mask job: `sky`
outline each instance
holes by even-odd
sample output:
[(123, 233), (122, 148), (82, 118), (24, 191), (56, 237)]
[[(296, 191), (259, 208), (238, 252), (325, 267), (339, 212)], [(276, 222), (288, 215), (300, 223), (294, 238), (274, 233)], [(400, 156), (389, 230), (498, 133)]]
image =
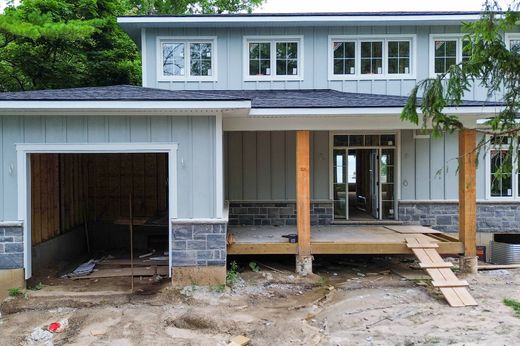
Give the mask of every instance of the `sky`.
[[(454, 10), (467, 11), (477, 11), (481, 9), (484, 0), (381, 0), (267, 0), (261, 8), (254, 12), (274, 13), (287, 12), (353, 12), (402, 11), (450, 11)], [(0, 0), (0, 13), (6, 5), (7, 0)], [(504, 6), (511, 2), (509, 0), (499, 0), (499, 3)]]

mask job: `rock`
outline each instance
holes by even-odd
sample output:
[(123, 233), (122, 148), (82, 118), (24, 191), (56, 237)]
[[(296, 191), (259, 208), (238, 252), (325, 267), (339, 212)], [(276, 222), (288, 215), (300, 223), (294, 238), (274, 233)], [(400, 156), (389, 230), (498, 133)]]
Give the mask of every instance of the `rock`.
[(53, 338), (53, 334), (49, 331), (43, 329), (39, 327), (35, 327), (37, 328), (34, 328), (31, 334), (26, 338), (27, 340), (30, 344), (35, 343), (41, 344), (42, 343), (52, 345), (51, 339)]

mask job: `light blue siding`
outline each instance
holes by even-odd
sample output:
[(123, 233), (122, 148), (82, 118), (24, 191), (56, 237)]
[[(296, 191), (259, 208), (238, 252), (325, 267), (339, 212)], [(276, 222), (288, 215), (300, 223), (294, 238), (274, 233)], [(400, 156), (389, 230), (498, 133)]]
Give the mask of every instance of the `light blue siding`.
[[(442, 138), (420, 139), (414, 139), (412, 130), (403, 130), (401, 134), (401, 200), (458, 200), (458, 133), (444, 135)], [(485, 199), (485, 163), (482, 154), (477, 167), (477, 199)]]
[[(429, 77), (430, 34), (455, 33), (461, 33), (459, 26), (425, 26), (384, 26), (362, 27), (341, 27), (245, 28), (185, 29), (147, 29), (145, 50), (147, 75), (144, 81), (144, 86), (178, 90), (245, 89), (295, 89), (328, 88), (348, 92), (370, 93), (407, 96), (417, 81)], [(415, 59), (417, 70), (415, 74), (417, 79), (390, 79), (328, 80), (328, 40), (330, 35), (381, 35), (396, 35), (416, 35)], [(304, 75), (302, 80), (276, 81), (269, 80), (263, 81), (244, 81), (243, 70), (244, 36), (269, 36), (272, 35), (293, 35), (303, 36), (303, 61)], [(217, 81), (158, 81), (157, 74), (157, 50), (156, 43), (159, 36), (185, 37), (196, 36), (217, 36)], [(475, 87), (467, 94), (466, 99), (486, 99), (486, 91), (481, 87)]]
[[(295, 199), (295, 176), (296, 172), (295, 151), (295, 131), (274, 131), (272, 132), (226, 132), (224, 138), (225, 144), (226, 180), (226, 199), (233, 201), (283, 201)], [(315, 200), (324, 200), (329, 198), (329, 133), (325, 131), (316, 131), (311, 134), (311, 197)]]
[(215, 175), (215, 117), (211, 116), (190, 117), (186, 116), (76, 116), (0, 116), (1, 129), (0, 136), (0, 161), (2, 165), (0, 172), (0, 197), (0, 220), (14, 221), (18, 219), (17, 202), (17, 166), (15, 144), (30, 143), (50, 143), (54, 144), (65, 143), (147, 143), (151, 142), (178, 143), (178, 216), (182, 218), (208, 218), (215, 217), (215, 200), (216, 196)]

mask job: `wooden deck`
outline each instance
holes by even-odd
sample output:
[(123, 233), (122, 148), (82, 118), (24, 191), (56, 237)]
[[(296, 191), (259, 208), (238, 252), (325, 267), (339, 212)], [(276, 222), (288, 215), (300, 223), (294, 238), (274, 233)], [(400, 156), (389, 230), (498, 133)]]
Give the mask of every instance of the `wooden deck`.
[[(422, 226), (366, 225), (333, 225), (329, 226), (313, 226), (311, 232), (311, 254), (413, 254), (406, 244), (406, 238), (412, 234), (427, 238), (431, 242), (438, 243), (438, 252), (442, 254), (458, 254), (463, 252), (463, 246), (453, 234), (445, 234)], [(296, 226), (275, 227), (271, 226), (229, 226), (228, 235), (228, 255), (265, 254), (298, 254), (297, 243), (290, 243), (281, 235), (297, 233)]]

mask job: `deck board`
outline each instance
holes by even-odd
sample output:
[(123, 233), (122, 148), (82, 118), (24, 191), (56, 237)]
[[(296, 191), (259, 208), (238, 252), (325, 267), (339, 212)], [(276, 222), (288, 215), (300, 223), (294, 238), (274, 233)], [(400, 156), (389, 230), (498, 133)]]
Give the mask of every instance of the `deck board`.
[[(400, 233), (380, 225), (332, 225), (328, 226), (313, 226), (311, 232), (311, 253), (316, 254), (412, 254), (411, 250), (406, 246), (406, 238), (411, 233)], [(232, 233), (233, 243), (228, 245), (228, 254), (295, 254), (297, 246), (288, 242), (282, 235), (296, 233), (296, 226), (282, 226), (278, 227), (272, 226), (229, 226), (228, 232)], [(452, 241), (444, 241), (438, 237), (430, 237), (426, 234), (416, 234), (417, 237), (428, 237), (428, 241), (439, 245), (438, 252), (443, 253), (459, 253), (461, 249), (461, 243)]]

